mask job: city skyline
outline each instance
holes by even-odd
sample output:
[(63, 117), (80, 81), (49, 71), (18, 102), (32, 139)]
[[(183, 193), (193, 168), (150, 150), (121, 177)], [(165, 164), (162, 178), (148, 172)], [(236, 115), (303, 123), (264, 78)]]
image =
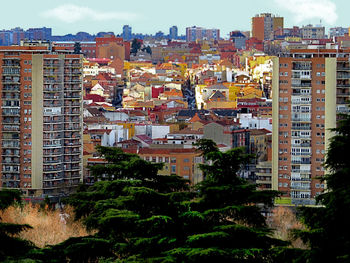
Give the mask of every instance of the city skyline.
[[(181, 0), (171, 7), (171, 14), (167, 11), (170, 7), (162, 5), (159, 0), (148, 2), (134, 1), (132, 5), (125, 3), (116, 3), (106, 0), (104, 5), (89, 0), (82, 3), (78, 1), (55, 1), (45, 2), (41, 0), (37, 0), (34, 9), (32, 4), (25, 2), (21, 3), (22, 8), (17, 11), (17, 16), (12, 16), (6, 11), (0, 19), (3, 29), (9, 29), (18, 26), (25, 28), (46, 26), (53, 28), (53, 35), (62, 35), (82, 31), (94, 34), (101, 31), (111, 31), (121, 35), (123, 25), (131, 25), (133, 33), (154, 34), (159, 31), (167, 33), (172, 25), (177, 25), (179, 35), (185, 34), (185, 27), (198, 26), (208, 28), (217, 28), (221, 30), (221, 36), (225, 38), (231, 30), (251, 30), (251, 18), (259, 13), (271, 13), (284, 17), (285, 27), (297, 26), (322, 23), (327, 29), (334, 26), (340, 26), (347, 27), (346, 15), (345, 0), (324, 0), (320, 1), (312, 0), (272, 0), (264, 1), (248, 0), (238, 6), (233, 2), (226, 1), (215, 9), (202, 2), (197, 1), (185, 2)], [(16, 8), (15, 3), (6, 3), (7, 8)]]

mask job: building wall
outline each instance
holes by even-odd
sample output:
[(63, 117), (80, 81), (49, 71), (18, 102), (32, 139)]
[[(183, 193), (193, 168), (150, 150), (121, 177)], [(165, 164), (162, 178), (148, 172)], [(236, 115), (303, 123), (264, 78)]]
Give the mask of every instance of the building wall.
[(0, 89), (2, 96), (1, 102), (2, 106), (0, 121), (3, 125), (0, 134), (3, 142), (0, 146), (2, 155), (0, 184), (2, 187), (19, 188), (27, 195), (54, 194), (61, 192), (70, 192), (82, 179), (82, 80), (81, 76), (82, 62), (82, 55), (62, 54), (57, 50), (53, 54), (45, 46), (22, 46), (20, 47), (0, 47), (1, 78)]
[(253, 17), (252, 20), (252, 37), (254, 37), (259, 40), (262, 41), (265, 39), (264, 32), (264, 17)]
[(273, 188), (284, 192), (283, 197), (289, 198), (292, 204), (315, 204), (314, 197), (323, 191), (325, 186), (318, 178), (325, 174), (323, 164), (329, 141), (333, 134), (328, 129), (336, 127), (337, 113), (346, 109), (345, 102), (349, 97), (348, 87), (350, 87), (349, 66), (347, 51), (340, 52), (336, 50), (296, 50), (291, 53), (292, 57), (273, 58), (273, 152), (272, 158)]

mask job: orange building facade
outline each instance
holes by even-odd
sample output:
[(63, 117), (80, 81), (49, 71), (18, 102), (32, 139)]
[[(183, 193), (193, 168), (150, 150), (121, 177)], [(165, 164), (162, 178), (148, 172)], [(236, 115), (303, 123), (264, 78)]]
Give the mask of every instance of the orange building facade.
[(0, 61), (1, 65), (0, 78), (1, 105), (0, 114), (0, 136), (2, 140), (0, 145), (1, 159), (0, 169), (1, 173), (0, 182), (0, 187), (20, 189), (26, 195), (34, 195), (64, 193), (71, 191), (82, 179), (82, 56), (71, 54), (67, 51), (51, 50), (44, 46), (13, 46), (9, 47), (0, 47)]

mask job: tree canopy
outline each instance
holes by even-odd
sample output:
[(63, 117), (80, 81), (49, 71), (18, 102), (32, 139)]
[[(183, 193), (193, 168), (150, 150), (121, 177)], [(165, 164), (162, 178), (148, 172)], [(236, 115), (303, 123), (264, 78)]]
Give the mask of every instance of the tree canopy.
[(257, 191), (256, 186), (239, 177), (239, 170), (251, 157), (241, 148), (231, 150), (227, 152), (220, 152), (215, 144), (208, 140), (200, 140), (197, 146), (204, 156), (205, 162), (201, 167), (207, 179), (192, 188), (189, 182), (178, 176), (164, 176), (157, 174), (162, 164), (148, 162), (133, 154), (128, 154), (117, 148), (99, 147), (98, 151), (107, 162), (89, 168), (98, 181), (90, 187), (82, 185), (76, 194), (72, 195), (67, 202), (75, 207), (76, 219), (82, 219), (87, 228), (93, 231), (91, 236), (71, 238), (58, 245), (31, 251), (30, 258), (43, 262), (92, 262), (96, 261), (121, 262), (273, 262), (273, 248), (286, 244), (270, 236), (271, 231), (266, 225), (263, 211), (270, 205), (277, 192), (271, 191)]

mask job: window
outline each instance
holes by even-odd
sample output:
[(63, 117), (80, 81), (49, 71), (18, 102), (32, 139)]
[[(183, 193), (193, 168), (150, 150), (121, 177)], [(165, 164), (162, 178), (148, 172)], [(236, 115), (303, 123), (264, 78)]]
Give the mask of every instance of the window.
[(171, 158), (171, 163), (176, 163), (176, 158), (174, 157)]
[(190, 159), (186, 158), (182, 161), (186, 163), (190, 161), (188, 160)]
[(176, 173), (176, 165), (171, 165), (171, 173)]
[(189, 166), (185, 166), (183, 167), (184, 171), (189, 171), (190, 169), (190, 167)]

